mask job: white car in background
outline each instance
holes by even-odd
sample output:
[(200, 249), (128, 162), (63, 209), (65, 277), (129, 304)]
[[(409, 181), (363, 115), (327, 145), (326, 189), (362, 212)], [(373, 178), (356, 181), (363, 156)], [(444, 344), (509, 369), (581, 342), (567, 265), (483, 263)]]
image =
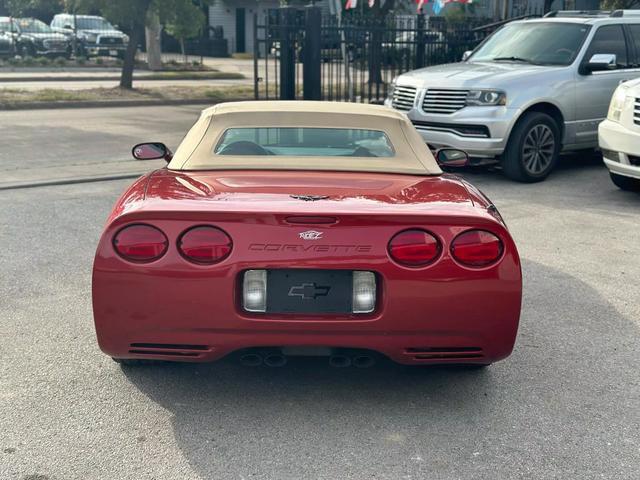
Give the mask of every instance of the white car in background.
[(603, 154), (604, 161), (610, 172), (611, 178), (615, 185), (624, 190), (635, 191), (640, 191), (640, 78), (620, 84), (616, 90), (611, 101), (607, 119), (599, 125), (599, 144)]

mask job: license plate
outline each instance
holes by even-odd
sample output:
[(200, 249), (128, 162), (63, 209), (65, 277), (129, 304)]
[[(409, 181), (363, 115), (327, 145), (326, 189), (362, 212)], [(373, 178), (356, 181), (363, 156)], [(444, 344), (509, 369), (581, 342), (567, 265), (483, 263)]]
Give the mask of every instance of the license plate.
[(267, 271), (267, 309), (268, 313), (347, 314), (352, 312), (352, 305), (353, 275), (351, 271), (343, 270), (311, 270), (282, 269)]
[(118, 55), (118, 51), (116, 50), (109, 50), (109, 55), (112, 56), (116, 56)]

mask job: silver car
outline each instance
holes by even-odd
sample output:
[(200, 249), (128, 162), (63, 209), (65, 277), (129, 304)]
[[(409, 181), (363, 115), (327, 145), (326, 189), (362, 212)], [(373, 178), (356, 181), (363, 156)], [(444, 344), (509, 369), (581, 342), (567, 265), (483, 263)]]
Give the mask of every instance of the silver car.
[(640, 76), (640, 11), (616, 11), (584, 14), (576, 12), (555, 13), (541, 19), (518, 21), (507, 24), (484, 41), (472, 52), (467, 52), (462, 63), (443, 65), (408, 72), (396, 78), (386, 104), (406, 113), (427, 143), (436, 148), (451, 147), (466, 150), (474, 159), (499, 160), (506, 175), (516, 181), (533, 182), (545, 179), (555, 166), (560, 152), (598, 147), (598, 124), (606, 117), (611, 96), (620, 82)]

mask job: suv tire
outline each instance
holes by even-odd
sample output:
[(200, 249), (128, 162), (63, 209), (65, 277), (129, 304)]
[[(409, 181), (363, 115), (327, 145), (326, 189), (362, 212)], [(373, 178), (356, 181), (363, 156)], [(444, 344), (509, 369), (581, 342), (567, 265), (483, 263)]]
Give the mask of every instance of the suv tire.
[(513, 180), (526, 183), (538, 182), (544, 180), (554, 168), (557, 163), (561, 146), (560, 129), (554, 119), (545, 113), (537, 112), (530, 112), (524, 114), (518, 121), (512, 132), (501, 160), (502, 167), (506, 176)]
[(620, 175), (610, 172), (610, 176), (613, 183), (620, 189), (625, 191), (640, 192), (640, 180), (633, 178)]

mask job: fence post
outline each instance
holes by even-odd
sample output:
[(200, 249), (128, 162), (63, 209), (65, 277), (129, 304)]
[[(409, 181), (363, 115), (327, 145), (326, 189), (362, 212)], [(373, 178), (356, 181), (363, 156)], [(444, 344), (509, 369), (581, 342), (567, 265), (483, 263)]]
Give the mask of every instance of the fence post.
[(305, 13), (305, 33), (303, 49), (303, 98), (306, 100), (322, 100), (321, 83), (321, 8), (314, 6), (307, 6)]
[(418, 69), (425, 67), (425, 19), (424, 14), (418, 12), (417, 16), (416, 35), (416, 55), (414, 68)]
[(296, 9), (292, 7), (283, 7), (279, 9), (280, 35), (280, 100), (295, 100), (296, 96), (295, 73), (296, 73), (295, 42), (294, 36), (296, 19)]
[[(254, 41), (253, 54), (254, 54), (253, 59), (254, 85), (254, 97), (257, 101), (259, 98), (259, 90), (258, 86), (259, 78), (259, 73), (258, 62), (260, 51), (260, 43), (258, 39), (258, 15), (256, 11), (253, 16), (253, 37)], [(266, 21), (265, 24), (265, 39), (267, 38), (266, 31)], [(267, 47), (265, 40), (265, 42), (265, 51)]]

